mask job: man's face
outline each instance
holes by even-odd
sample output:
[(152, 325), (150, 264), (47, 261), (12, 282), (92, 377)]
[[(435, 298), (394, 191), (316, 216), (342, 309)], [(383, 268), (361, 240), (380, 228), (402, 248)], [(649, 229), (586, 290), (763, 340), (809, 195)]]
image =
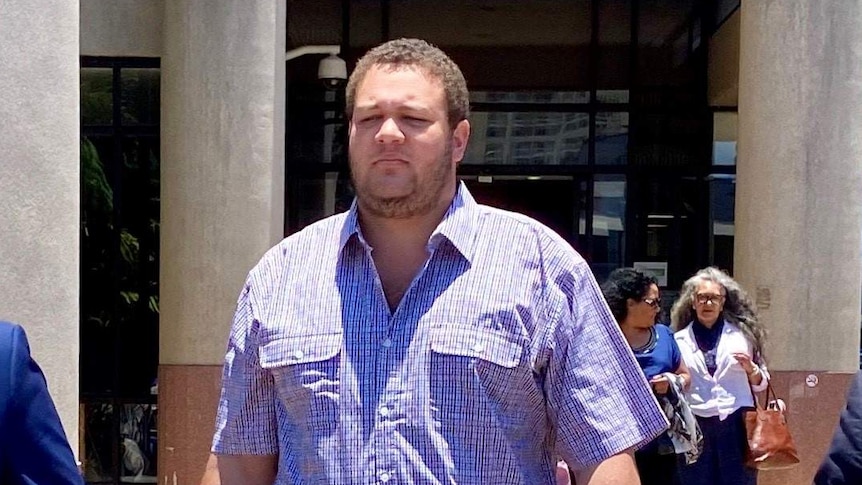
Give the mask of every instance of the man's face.
[(373, 66), (357, 87), (353, 114), (349, 130), (349, 153), (352, 176), (360, 208), (378, 217), (403, 218), (423, 215), (449, 202), (454, 194), (456, 185), (455, 173), (457, 164), (463, 157), (469, 135), (469, 123), (462, 120), (452, 131), (447, 120), (447, 101), (442, 83), (425, 73), (423, 69), (411, 66), (403, 66), (394, 69), (390, 66)]

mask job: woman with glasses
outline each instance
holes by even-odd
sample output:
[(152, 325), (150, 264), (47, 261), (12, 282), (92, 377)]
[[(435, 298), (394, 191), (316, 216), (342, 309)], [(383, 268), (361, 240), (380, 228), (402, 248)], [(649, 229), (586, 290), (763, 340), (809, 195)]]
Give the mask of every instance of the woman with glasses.
[(691, 373), (692, 383), (687, 395), (688, 400), (704, 435), (704, 451), (695, 463), (680, 467), (681, 480), (687, 485), (756, 485), (756, 471), (744, 465), (747, 444), (743, 413), (744, 408), (753, 406), (752, 390), (761, 391), (767, 387), (769, 375), (763, 362), (764, 331), (759, 323), (751, 299), (735, 280), (717, 268), (709, 267), (699, 271), (684, 283), (679, 298), (671, 309), (671, 322), (679, 348)]
[[(630, 345), (645, 376), (652, 385), (655, 393), (660, 396), (668, 393), (671, 384), (669, 376), (680, 381), (681, 387), (687, 387), (691, 379), (672, 333), (667, 326), (656, 324), (660, 311), (660, 296), (656, 279), (631, 268), (620, 268), (612, 272), (602, 286), (604, 296), (624, 336)], [(642, 485), (664, 484), (678, 484), (677, 461), (673, 443), (665, 433), (634, 453)]]

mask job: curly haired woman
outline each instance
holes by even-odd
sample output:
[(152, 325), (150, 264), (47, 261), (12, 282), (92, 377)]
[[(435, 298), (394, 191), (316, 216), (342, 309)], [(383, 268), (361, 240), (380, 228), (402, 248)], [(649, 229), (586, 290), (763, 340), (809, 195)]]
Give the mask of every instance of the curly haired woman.
[[(602, 285), (603, 294), (624, 336), (628, 342), (645, 376), (653, 387), (654, 393), (661, 395), (668, 393), (670, 383), (669, 376), (677, 376), (683, 389), (687, 386), (690, 378), (686, 365), (682, 360), (680, 351), (669, 328), (655, 323), (660, 310), (660, 295), (656, 279), (631, 268), (620, 268), (613, 271)], [(666, 432), (634, 453), (642, 485), (675, 485), (679, 483), (677, 471), (677, 460), (671, 440)]]

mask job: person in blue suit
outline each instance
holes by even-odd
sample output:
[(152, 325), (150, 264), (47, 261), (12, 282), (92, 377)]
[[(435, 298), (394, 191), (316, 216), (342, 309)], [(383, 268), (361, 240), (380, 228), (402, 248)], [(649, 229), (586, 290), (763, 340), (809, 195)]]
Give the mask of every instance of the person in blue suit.
[(0, 321), (0, 485), (83, 485), (83, 481), (54, 404), (48, 390), (45, 378), (37, 363), (31, 358), (29, 346), (24, 330), (20, 326)]
[(846, 406), (841, 416), (829, 450), (816, 475), (814, 481), (815, 485), (845, 485), (862, 483), (862, 372), (858, 372), (848, 394)]

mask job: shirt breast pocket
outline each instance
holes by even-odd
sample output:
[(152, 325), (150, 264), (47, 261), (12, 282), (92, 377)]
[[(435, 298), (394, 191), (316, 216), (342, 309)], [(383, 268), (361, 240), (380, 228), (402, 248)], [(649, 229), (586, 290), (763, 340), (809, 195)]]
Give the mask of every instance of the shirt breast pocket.
[(444, 325), (431, 330), (431, 385), (432, 403), (444, 427), (447, 422), (464, 420), (457, 425), (477, 425), (504, 424), (497, 421), (503, 416), (510, 416), (514, 407), (525, 398), (525, 386), (529, 386), (529, 367), (523, 364), (525, 347), (521, 337), (484, 328), (455, 325)]
[(266, 343), (260, 347), (259, 357), (261, 366), (270, 371), (275, 383), (279, 399), (283, 404), (288, 415), (295, 424), (301, 425), (306, 423), (317, 429), (333, 427), (337, 424), (340, 392), (340, 378), (341, 352), (343, 340), (342, 332), (296, 337), (282, 337)]

